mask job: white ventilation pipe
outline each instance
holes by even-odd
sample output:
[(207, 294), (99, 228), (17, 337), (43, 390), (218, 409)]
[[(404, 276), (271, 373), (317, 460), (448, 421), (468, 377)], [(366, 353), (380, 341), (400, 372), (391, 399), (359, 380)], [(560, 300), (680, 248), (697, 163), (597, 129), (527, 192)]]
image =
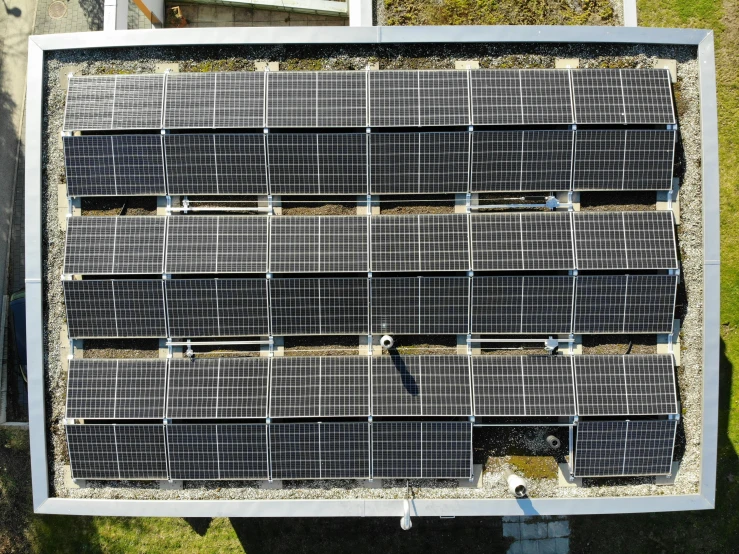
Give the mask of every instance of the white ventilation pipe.
[(525, 497), (527, 493), (527, 489), (525, 481), (517, 475), (515, 475), (511, 470), (507, 469), (504, 472), (509, 488), (509, 489), (517, 498), (521, 498)]
[(380, 344), (383, 349), (387, 350), (391, 349), (394, 345), (394, 341), (392, 337), (388, 335), (383, 335), (380, 340)]
[(410, 514), (410, 502), (406, 499), (404, 502), (404, 514), (400, 521), (400, 525), (402, 530), (406, 531), (411, 529), (412, 525)]

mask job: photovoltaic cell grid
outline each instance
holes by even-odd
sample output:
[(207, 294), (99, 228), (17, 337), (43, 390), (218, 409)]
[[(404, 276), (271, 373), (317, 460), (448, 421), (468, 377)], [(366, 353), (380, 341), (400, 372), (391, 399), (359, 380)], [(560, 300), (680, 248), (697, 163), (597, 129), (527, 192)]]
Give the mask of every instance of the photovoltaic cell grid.
[(67, 391), (66, 418), (74, 419), (161, 419), (164, 415), (164, 399), (166, 360), (112, 360), (70, 360), (69, 365)]
[(469, 374), (469, 360), (467, 356), (407, 356), (394, 355), (377, 357), (372, 360), (372, 416), (472, 416), (471, 393)]
[(674, 361), (672, 355), (642, 356), (629, 355), (625, 356), (573, 356), (577, 390), (578, 414), (584, 416), (664, 415), (677, 413), (677, 404)]
[(369, 268), (368, 262), (367, 223), (366, 218), (353, 216), (296, 216), (272, 218), (270, 226), (270, 271), (274, 273), (293, 273), (366, 272)]
[(571, 362), (571, 358), (563, 356), (475, 356), (471, 358), (474, 389), (474, 411), (476, 416), (576, 416), (575, 395)]
[(366, 357), (352, 356), (320, 357), (300, 357), (271, 358), (270, 406), (270, 418), (318, 417), (366, 417), (369, 413), (369, 361)]
[(168, 476), (164, 426), (160, 425), (65, 425), (70, 461), (72, 479), (95, 479), (116, 480), (121, 479), (144, 480), (166, 480)]
[(242, 480), (269, 479), (267, 448), (267, 430), (265, 424), (176, 424), (167, 426), (167, 445), (169, 457), (170, 476), (171, 480)]
[(68, 217), (64, 264), (64, 274), (161, 274), (163, 266), (165, 223), (165, 218), (141, 216), (111, 217), (86, 217)]
[(465, 422), (372, 422), (372, 456), (373, 478), (452, 478), (461, 479), (470, 478), (472, 474), (472, 424)]
[(582, 421), (578, 424), (574, 457), (574, 476), (579, 477), (669, 475), (671, 470), (677, 424), (677, 420), (656, 420), (654, 421)]
[(378, 272), (428, 271), (465, 271), (469, 269), (468, 219), (465, 214), (446, 214), (442, 215), (376, 216), (371, 218), (371, 270)]
[(268, 360), (260, 358), (229, 358), (207, 359), (170, 359), (169, 364), (169, 377), (167, 391), (167, 418), (178, 419), (230, 419), (263, 418), (267, 417), (267, 398)]
[(171, 216), (166, 218), (168, 223), (167, 236), (165, 274), (225, 273), (263, 273), (267, 271), (268, 222), (266, 217), (256, 216)]

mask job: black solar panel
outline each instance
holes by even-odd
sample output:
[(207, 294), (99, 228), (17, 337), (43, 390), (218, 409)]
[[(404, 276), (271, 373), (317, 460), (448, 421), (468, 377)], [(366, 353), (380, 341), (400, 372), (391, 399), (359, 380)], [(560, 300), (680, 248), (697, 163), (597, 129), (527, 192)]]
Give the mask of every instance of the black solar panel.
[(169, 378), (167, 392), (167, 417), (174, 419), (228, 419), (263, 418), (267, 416), (267, 396), (268, 362), (267, 358), (226, 358), (206, 359), (171, 359), (169, 363)]
[(469, 360), (467, 356), (409, 356), (394, 355), (372, 358), (372, 372), (373, 416), (468, 416), (472, 414), (469, 374)]
[(74, 419), (160, 419), (164, 417), (164, 401), (166, 360), (70, 360), (67, 384), (66, 418)]
[(67, 233), (65, 251), (64, 274), (162, 274), (162, 269), (165, 223), (165, 218), (141, 216), (119, 217), (86, 217), (70, 217), (67, 222)]
[(270, 227), (270, 271), (274, 273), (363, 272), (368, 271), (367, 221), (365, 217), (347, 216), (301, 216), (299, 217), (278, 217), (272, 219)]
[(655, 421), (582, 421), (577, 427), (577, 434), (574, 458), (574, 476), (579, 477), (633, 476), (648, 475), (666, 475), (671, 473), (671, 469), (677, 424), (677, 420), (659, 420)]
[(117, 136), (86, 135), (63, 137), (65, 160), (67, 190), (68, 196), (165, 195), (165, 190), (161, 137), (154, 135), (125, 135)]
[(462, 422), (372, 422), (372, 457), (373, 477), (394, 479), (417, 478), (445, 478), (468, 479), (472, 474), (472, 429), (470, 423)]
[(674, 360), (671, 355), (629, 355), (625, 356), (574, 356), (574, 365), (578, 399), (578, 415), (590, 416), (664, 415), (677, 413), (677, 405)]
[(164, 430), (163, 425), (65, 425), (71, 470), (71, 474), (74, 479), (137, 480), (164, 480), (168, 478)]
[(368, 334), (368, 301), (367, 280), (363, 278), (329, 278), (323, 279), (306, 278), (302, 279), (274, 279), (270, 280), (272, 335), (330, 334)]
[(204, 424), (195, 425), (167, 425), (167, 441), (171, 479), (176, 480), (218, 480), (222, 479), (245, 480), (268, 480), (267, 430), (265, 424), (230, 424), (226, 425)]
[(168, 218), (167, 245), (165, 272), (171, 274), (218, 273), (263, 273), (267, 271), (267, 218), (256, 216), (174, 216)]
[(369, 425), (365, 423), (304, 423), (302, 424), (270, 424), (270, 450), (272, 474), (272, 479), (324, 479), (331, 478), (354, 479), (369, 479)]
[(270, 398), (270, 417), (277, 418), (288, 417), (360, 417), (369, 415), (369, 360), (364, 356), (309, 357), (277, 357), (272, 359)]

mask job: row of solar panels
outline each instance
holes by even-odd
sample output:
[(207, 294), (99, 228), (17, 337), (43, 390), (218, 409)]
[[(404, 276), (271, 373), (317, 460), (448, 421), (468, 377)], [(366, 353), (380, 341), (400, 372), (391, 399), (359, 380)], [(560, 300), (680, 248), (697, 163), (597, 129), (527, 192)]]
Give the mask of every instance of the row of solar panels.
[(200, 480), (335, 479), (404, 478), (445, 478), (468, 479), (472, 477), (472, 424), (465, 422), (365, 422), (357, 423), (132, 425), (67, 425), (66, 429), (72, 475), (74, 479)]
[(385, 194), (576, 190), (668, 190), (672, 185), (676, 130), (629, 129), (623, 130), (429, 132), (329, 134), (233, 134), (91, 135), (63, 137), (68, 196), (287, 194)]
[[(72, 477), (76, 479), (197, 480), (423, 478), (446, 478), (467, 479), (472, 477), (472, 424), (463, 422), (415, 422), (408, 422), (267, 424), (114, 425), (66, 425)], [(670, 475), (678, 421), (670, 419), (629, 421), (581, 421), (577, 426), (573, 465), (575, 477)]]
[(580, 276), (334, 278), (272, 279), (102, 280), (65, 280), (63, 284), (69, 337), (73, 338), (278, 336), (302, 335), (432, 334), (667, 333), (672, 332), (678, 277), (674, 275)]
[(309, 273), (478, 271), (615, 270), (658, 270), (678, 268), (672, 211), (646, 212), (561, 212), (422, 215), (266, 217), (252, 216), (70, 217), (67, 223), (64, 269), (65, 274), (98, 275), (272, 273)]
[(662, 69), (516, 70), (354, 71), (207, 73), (73, 77), (69, 79), (64, 130), (296, 127), (386, 127), (485, 125), (599, 124), (674, 124), (675, 120), (669, 71)]
[(669, 355), (579, 356), (481, 356), (447, 355), (397, 356), (361, 356), (123, 360), (71, 360), (69, 365), (66, 418), (76, 419), (211, 419), (441, 416), (634, 416), (678, 414), (673, 356)]

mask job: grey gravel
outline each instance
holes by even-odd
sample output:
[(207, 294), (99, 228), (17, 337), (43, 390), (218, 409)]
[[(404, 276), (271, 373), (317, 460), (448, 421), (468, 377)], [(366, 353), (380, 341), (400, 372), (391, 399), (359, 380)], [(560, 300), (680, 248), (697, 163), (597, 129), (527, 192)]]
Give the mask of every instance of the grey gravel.
[(86, 489), (65, 489), (62, 468), (68, 461), (63, 426), (66, 375), (61, 370), (59, 334), (65, 320), (61, 282), (64, 237), (57, 220), (57, 184), (63, 177), (64, 162), (59, 137), (66, 98), (58, 83), (58, 70), (62, 65), (81, 64), (81, 75), (115, 72), (140, 73), (152, 72), (156, 63), (179, 61), (200, 62), (206, 60), (288, 61), (301, 57), (319, 59), (322, 69), (360, 69), (370, 61), (379, 61), (382, 68), (451, 68), (456, 59), (479, 59), (482, 67), (553, 67), (555, 58), (580, 58), (582, 67), (651, 67), (657, 58), (677, 58), (683, 110), (679, 117), (687, 163), (680, 196), (682, 219), (679, 238), (688, 303), (681, 332), (683, 365), (678, 374), (683, 414), (684, 453), (674, 487), (657, 487), (652, 478), (621, 480), (598, 480), (583, 488), (559, 488), (555, 479), (529, 479), (530, 496), (559, 498), (691, 494), (698, 492), (700, 464), (702, 366), (702, 230), (698, 80), (694, 49), (684, 47), (527, 45), (517, 46), (490, 44), (459, 47), (443, 45), (402, 46), (300, 47), (292, 46), (159, 49), (108, 50), (54, 53), (47, 59), (46, 84), (48, 100), (45, 116), (44, 203), (44, 263), (46, 283), (45, 324), (44, 332), (49, 436), (50, 468), (53, 479), (51, 495), (79, 498), (141, 499), (335, 499), (405, 498), (410, 485), (415, 498), (509, 498), (502, 472), (507, 463), (506, 457), (489, 459), (481, 488), (460, 488), (455, 481), (386, 481), (380, 489), (367, 489), (353, 481), (314, 481), (286, 482), (282, 490), (262, 490), (256, 483), (232, 482), (186, 482), (182, 491), (160, 491), (154, 482), (90, 482)]

